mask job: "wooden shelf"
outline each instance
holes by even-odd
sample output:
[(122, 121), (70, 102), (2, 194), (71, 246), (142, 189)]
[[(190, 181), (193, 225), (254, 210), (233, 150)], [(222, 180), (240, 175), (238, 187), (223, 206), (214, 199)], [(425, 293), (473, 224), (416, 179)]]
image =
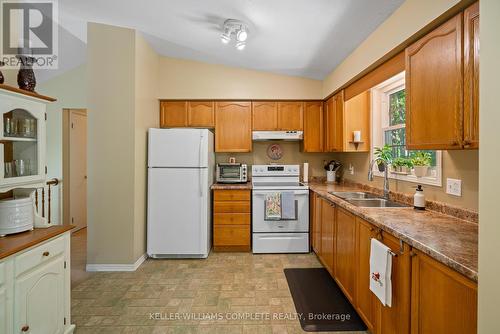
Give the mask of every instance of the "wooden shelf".
[(349, 144), (353, 144), (354, 145), (356, 150), (358, 149), (358, 145), (361, 144), (365, 143), (362, 141), (349, 141)]
[(6, 90), (12, 92), (13, 92), (31, 97), (44, 100), (46, 101), (53, 102), (57, 101), (57, 99), (47, 96), (39, 94), (35, 92), (32, 92), (24, 90), (8, 85), (4, 84), (0, 84), (0, 89)]
[(5, 137), (5, 136), (0, 139), (2, 141), (23, 142), (36, 142), (39, 140), (35, 138), (21, 137)]

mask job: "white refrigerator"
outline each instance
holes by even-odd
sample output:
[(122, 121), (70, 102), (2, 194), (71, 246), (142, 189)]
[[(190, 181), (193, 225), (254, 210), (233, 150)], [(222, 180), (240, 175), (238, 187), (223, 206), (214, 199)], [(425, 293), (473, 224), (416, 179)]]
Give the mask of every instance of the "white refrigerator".
[(147, 250), (148, 256), (155, 258), (207, 258), (211, 248), (211, 230), (210, 226), (211, 208), (211, 196), (210, 187), (213, 183), (214, 157), (214, 142), (213, 133), (206, 129), (157, 129), (151, 128), (148, 134), (148, 169)]

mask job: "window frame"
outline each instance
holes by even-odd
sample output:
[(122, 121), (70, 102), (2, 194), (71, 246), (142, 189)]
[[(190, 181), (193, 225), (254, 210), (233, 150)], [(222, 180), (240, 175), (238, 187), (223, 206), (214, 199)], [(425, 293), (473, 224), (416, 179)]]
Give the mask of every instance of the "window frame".
[[(388, 130), (392, 130), (406, 128), (406, 124), (390, 125), (389, 118), (389, 95), (405, 88), (405, 71), (385, 81), (371, 89), (371, 107), (372, 111), (371, 124), (371, 145), (370, 158), (374, 160), (374, 147), (383, 147), (385, 140), (384, 133)], [(418, 184), (422, 184), (442, 187), (442, 151), (436, 149), (436, 160), (435, 175), (418, 178), (411, 173), (407, 175), (395, 173), (389, 170), (388, 177), (392, 179), (410, 182)], [(384, 173), (379, 171), (375, 163), (373, 169), (373, 174), (378, 177), (384, 177)]]

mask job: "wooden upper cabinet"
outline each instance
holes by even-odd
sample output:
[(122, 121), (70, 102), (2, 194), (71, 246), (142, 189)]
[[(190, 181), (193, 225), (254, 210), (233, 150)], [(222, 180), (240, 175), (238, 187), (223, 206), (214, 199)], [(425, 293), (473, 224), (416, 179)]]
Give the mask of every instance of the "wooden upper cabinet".
[(215, 142), (215, 152), (251, 152), (252, 148), (252, 121), (251, 102), (235, 101), (229, 101), (227, 102), (216, 102), (216, 111)]
[(464, 334), (477, 333), (477, 284), (421, 252), (414, 250), (414, 255), (411, 260), (412, 264), (411, 295), (411, 334), (443, 333)]
[(324, 134), (323, 113), (323, 101), (313, 101), (309, 102), (304, 102), (304, 128), (303, 151), (306, 152), (323, 152), (324, 143), (324, 139), (323, 132)]
[(303, 102), (286, 101), (278, 102), (278, 129), (285, 131), (299, 131), (303, 130)]
[(463, 116), (462, 31), (462, 13), (460, 13), (405, 49), (406, 65), (406, 115), (407, 149), (462, 149)]
[(188, 127), (187, 105), (186, 101), (161, 101), (160, 121), (160, 125), (162, 128), (175, 127)]
[(337, 208), (336, 213), (336, 224), (334, 262), (335, 262), (334, 271), (337, 282), (350, 302), (353, 303), (354, 301), (356, 270), (356, 227), (355, 216), (349, 212), (343, 209)]
[[(363, 93), (359, 94), (344, 102), (343, 141), (343, 152), (370, 152), (370, 137), (371, 139), (370, 130), (371, 100), (371, 93), (369, 89)], [(361, 131), (361, 143), (353, 143), (353, 131)]]
[(343, 151), (343, 143), (344, 139), (343, 135), (344, 121), (344, 92), (342, 91), (329, 98), (325, 103), (326, 107), (325, 112), (325, 124), (324, 128), (325, 136), (325, 143), (324, 152), (339, 152)]
[(479, 148), (479, 1), (468, 7), (464, 12), (464, 138), (463, 143), (465, 148)]
[(215, 110), (213, 101), (189, 101), (187, 105), (188, 115), (188, 126), (195, 127), (200, 127), (213, 128), (215, 125)]
[(252, 103), (252, 123), (253, 121), (252, 129), (256, 131), (269, 131), (278, 130), (278, 103), (273, 101), (256, 101)]

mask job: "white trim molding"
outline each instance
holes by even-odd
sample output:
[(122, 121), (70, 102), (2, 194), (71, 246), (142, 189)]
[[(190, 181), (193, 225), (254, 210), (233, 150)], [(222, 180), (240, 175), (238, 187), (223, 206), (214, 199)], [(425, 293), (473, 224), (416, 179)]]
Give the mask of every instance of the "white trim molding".
[(148, 257), (145, 252), (134, 264), (86, 264), (86, 272), (129, 272), (136, 271), (139, 267)]

